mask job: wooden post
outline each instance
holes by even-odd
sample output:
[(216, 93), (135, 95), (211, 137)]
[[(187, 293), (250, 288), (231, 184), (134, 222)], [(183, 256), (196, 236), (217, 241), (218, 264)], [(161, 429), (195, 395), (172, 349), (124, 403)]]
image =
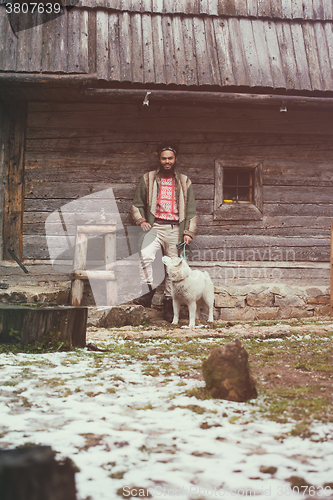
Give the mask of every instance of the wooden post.
[[(74, 271), (71, 275), (72, 283), (72, 305), (79, 306), (83, 296), (84, 284), (84, 280), (91, 279), (106, 280), (106, 289), (107, 305), (117, 305), (118, 296), (117, 291), (117, 282), (115, 273), (116, 263), (116, 223), (110, 223), (108, 224), (102, 224), (81, 226), (77, 226), (76, 231), (76, 238), (74, 258)], [(104, 270), (86, 270), (86, 265), (88, 238), (89, 234), (104, 234), (104, 262), (105, 266)]]
[[(88, 237), (88, 233), (82, 233), (77, 231), (76, 236), (74, 256), (74, 270), (85, 270), (87, 253)], [(82, 300), (84, 288), (84, 281), (80, 279), (74, 279), (72, 285), (71, 298), (71, 302), (72, 306), (79, 306)]]
[(10, 115), (9, 122), (9, 134), (7, 146), (8, 150), (4, 187), (4, 211), (3, 234), (3, 257), (7, 260), (13, 260), (12, 256), (8, 253), (8, 248), (14, 251), (17, 256), (22, 259), (23, 210), (24, 202), (24, 151), (25, 139), (26, 117), (26, 107), (25, 103), (18, 103), (9, 108)]
[(331, 229), (330, 248), (330, 312), (331, 318), (333, 315), (333, 221), (332, 224)]
[[(108, 271), (113, 269), (115, 272), (116, 254), (116, 233), (109, 233), (104, 235), (104, 253), (105, 267)], [(106, 287), (107, 305), (110, 306), (117, 305), (118, 296), (117, 289), (117, 281), (115, 276), (114, 280), (106, 280)]]

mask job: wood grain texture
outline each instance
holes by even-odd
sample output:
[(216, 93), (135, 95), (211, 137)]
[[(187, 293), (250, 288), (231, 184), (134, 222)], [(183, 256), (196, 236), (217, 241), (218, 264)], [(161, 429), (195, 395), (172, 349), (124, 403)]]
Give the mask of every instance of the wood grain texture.
[(285, 19), (291, 19), (292, 17), (292, 11), (291, 4), (291, 0), (281, 0), (282, 17)]
[(235, 81), (237, 85), (245, 85), (248, 80), (248, 77), (246, 69), (246, 62), (245, 58), (244, 49), (239, 20), (235, 19), (229, 19), (228, 22), (229, 34), (231, 34), (231, 43), (228, 49), (232, 51), (233, 67)]
[(291, 0), (291, 10), (292, 18), (295, 19), (301, 19), (304, 17), (303, 12), (303, 4), (302, 0)]
[(309, 72), (309, 68), (306, 55), (306, 50), (304, 41), (302, 28), (301, 25), (295, 24), (291, 24), (291, 30), (294, 47), (299, 79), (301, 87), (307, 89), (311, 90), (311, 82)]
[(143, 67), (144, 83), (152, 83), (156, 81), (154, 63), (154, 54), (153, 37), (153, 33), (152, 20), (150, 15), (142, 15), (142, 31), (143, 53)]
[(132, 74), (131, 81), (138, 82), (144, 82), (144, 67), (142, 31), (141, 14), (131, 14), (129, 23), (130, 21), (131, 31), (128, 40), (132, 48), (132, 56), (130, 65), (132, 68)]
[(271, 4), (270, 0), (259, 0), (258, 3), (258, 16), (263, 17), (271, 17)]
[[(172, 106), (149, 106), (148, 113), (141, 106), (98, 103), (30, 103), (29, 110), (25, 167), (26, 189), (24, 223), (24, 256), (48, 255), (43, 239), (45, 218), (53, 211), (78, 198), (109, 187), (113, 188), (123, 223), (131, 225), (130, 207), (135, 188), (144, 172), (157, 166), (155, 147), (164, 139), (167, 129), (171, 139), (180, 141), (179, 167), (192, 179), (199, 216), (198, 236), (203, 252), (217, 252), (223, 240), (228, 240), (227, 247), (241, 252), (261, 249), (261, 258), (270, 248), (276, 252), (289, 252), (297, 259), (312, 262), (328, 262), (329, 228), (333, 213), (331, 194), (333, 184), (332, 167), (332, 139), (333, 129), (329, 112), (288, 112), (288, 121), (276, 110), (230, 109)], [(214, 220), (214, 161), (220, 157), (229, 166), (262, 164), (263, 200), (261, 217), (256, 220)], [(167, 110), (167, 119), (161, 118)]]
[(285, 88), (287, 84), (283, 70), (283, 68), (278, 40), (276, 27), (274, 23), (268, 21), (264, 23), (264, 28), (266, 36), (269, 57), (273, 84), (275, 88)]
[[(4, 207), (4, 182), (8, 161), (9, 163), (9, 148), (10, 126), (10, 117), (7, 108), (4, 103), (0, 99), (0, 176), (1, 180), (0, 189), (0, 207), (3, 207)], [(0, 260), (4, 259), (3, 258), (3, 238), (4, 216), (4, 212), (3, 208), (1, 208), (0, 213)]]
[[(131, 43), (132, 39), (131, 34), (130, 15), (127, 11), (119, 14), (119, 37), (120, 41), (119, 45), (120, 61), (120, 79), (123, 81), (131, 81), (133, 76), (132, 71), (133, 67), (132, 62), (132, 56)], [(123, 43), (123, 40), (126, 40), (126, 43)]]
[(0, 8), (0, 36), (1, 44), (0, 59), (1, 65), (0, 69), (7, 71), (16, 71), (16, 66), (17, 50), (18, 40), (11, 28), (10, 23), (8, 17), (4, 8)]
[(183, 31), (183, 36), (184, 48), (186, 64), (186, 85), (197, 85), (198, 83), (197, 73), (196, 58), (196, 54), (192, 19), (189, 17), (185, 17), (182, 19)]
[(322, 90), (329, 90), (333, 84), (332, 74), (332, 70), (330, 62), (329, 48), (325, 34), (325, 30), (324, 26), (320, 23), (314, 23), (313, 30), (314, 28), (314, 34), (317, 44), (317, 50), (319, 62), (321, 79), (322, 81)]
[[(257, 48), (255, 41), (254, 36), (252, 25), (252, 21), (249, 19), (240, 19), (239, 23), (241, 32), (243, 37), (244, 48), (244, 52), (247, 69), (247, 74), (248, 74), (253, 86), (261, 86), (261, 74), (258, 57)], [(263, 47), (260, 47), (259, 52), (263, 52)]]
[(291, 19), (332, 20), (332, 6), (330, 0), (307, 0), (305, 3), (300, 0), (185, 0), (93, 0), (80, 0), (80, 8), (105, 8), (119, 11), (157, 13), (171, 15), (175, 14), (221, 16), (267, 18), (278, 19), (282, 18)]
[(258, 59), (258, 66), (260, 73), (260, 78), (262, 86), (269, 87), (273, 87), (274, 85), (270, 65), (269, 55), (265, 31), (263, 23), (259, 23), (253, 24), (252, 22), (253, 33), (255, 46)]
[(163, 35), (162, 20), (161, 16), (152, 16), (152, 31), (153, 43), (154, 59), (154, 63), (156, 83), (160, 84), (162, 83), (166, 83), (166, 62), (164, 52)]
[[(96, 28), (97, 52), (96, 67), (98, 78), (107, 80), (109, 76), (109, 18), (107, 13), (103, 11), (98, 11), (96, 17)], [(110, 53), (110, 72), (114, 80), (120, 79), (120, 57), (117, 58), (117, 49), (120, 50), (116, 44), (118, 32), (118, 14), (110, 14), (110, 41), (113, 42)]]
[(10, 106), (8, 155), (5, 175), (4, 192), (3, 249), (4, 247), (3, 255), (5, 260), (13, 260), (8, 251), (8, 247), (20, 258), (22, 258), (22, 230), (24, 198), (24, 150), (26, 119), (26, 109), (25, 105), (20, 104)]
[(209, 84), (209, 82), (212, 78), (210, 65), (208, 60), (207, 45), (204, 22), (203, 18), (195, 17), (193, 20), (193, 32), (195, 47), (197, 65), (198, 81), (199, 85)]
[(163, 39), (164, 53), (165, 69), (166, 83), (168, 84), (177, 83), (177, 78), (175, 57), (175, 53), (174, 40), (172, 34), (172, 20), (171, 16), (164, 16), (162, 19), (162, 27)]
[(213, 19), (205, 17), (204, 22), (204, 28), (206, 36), (206, 48), (207, 46), (206, 56), (209, 64), (211, 77), (210, 78), (211, 83), (215, 85), (221, 85), (221, 78), (219, 64), (218, 54), (217, 47), (217, 43), (214, 31)]
[(290, 25), (286, 23), (276, 22), (276, 31), (277, 35), (278, 43), (280, 49), (282, 65), (283, 67), (286, 80), (287, 87), (291, 89), (299, 88), (300, 85), (298, 75), (296, 60), (293, 45), (292, 35), (291, 32)]
[(172, 29), (174, 37), (173, 40), (175, 53), (176, 67), (176, 79), (177, 83), (182, 85), (186, 84), (186, 77), (187, 69), (185, 48), (183, 32), (183, 28), (182, 21), (180, 16), (177, 15), (172, 18)]
[(213, 21), (219, 64), (221, 76), (221, 82), (223, 86), (231, 85), (235, 85), (233, 55), (231, 49), (231, 40), (229, 30), (229, 25), (225, 20), (215, 19)]
[[(301, 0), (279, 0), (275, 2), (268, 0), (230, 0), (219, 5), (220, 17), (216, 15), (217, 1), (184, 0), (159, 2), (153, 1), (126, 0), (115, 4), (90, 5), (90, 10), (80, 6), (50, 22), (33, 29), (19, 31), (16, 38), (12, 32), (6, 16), (1, 15), (0, 41), (4, 49), (0, 57), (0, 71), (36, 72), (41, 70), (46, 73), (88, 74), (96, 71), (99, 79), (118, 82), (169, 84), (184, 85), (237, 86), (302, 90), (333, 90), (332, 75), (330, 69), (333, 65), (330, 22), (312, 22), (310, 3), (303, 8)], [(332, 8), (318, 0), (313, 6), (316, 19), (329, 18)]]
[[(117, 81), (121, 80), (120, 69), (120, 50), (119, 21), (119, 17), (117, 13), (110, 13), (108, 16), (108, 25), (107, 21), (102, 19), (100, 22), (101, 37), (100, 41), (97, 34), (97, 39), (100, 43), (104, 43), (102, 50), (103, 57), (100, 63), (102, 74), (107, 75), (109, 70), (111, 79)], [(108, 54), (109, 56), (109, 67), (108, 64)]]
[(309, 65), (310, 73), (310, 78), (312, 89), (317, 90), (323, 90), (323, 84), (321, 78), (321, 69), (319, 64), (318, 53), (319, 51), (325, 49), (321, 47), (317, 47), (317, 41), (315, 35), (314, 28), (312, 24), (307, 23), (303, 25), (303, 34), (305, 45), (307, 60)]

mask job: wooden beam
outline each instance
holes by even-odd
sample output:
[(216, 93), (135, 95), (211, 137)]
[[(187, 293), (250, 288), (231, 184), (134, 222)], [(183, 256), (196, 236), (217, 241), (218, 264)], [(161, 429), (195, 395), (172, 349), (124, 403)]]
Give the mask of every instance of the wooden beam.
[(88, 88), (83, 91), (86, 96), (93, 97), (99, 97), (114, 100), (121, 100), (125, 98), (145, 100), (146, 95), (150, 103), (164, 101), (174, 102), (181, 101), (188, 101), (202, 103), (236, 103), (244, 105), (249, 104), (272, 106), (272, 105), (282, 107), (295, 106), (325, 108), (333, 106), (333, 98), (329, 97), (319, 97), (297, 96), (284, 95), (262, 94), (236, 93), (220, 92), (198, 91), (161, 90), (145, 89), (110, 89)]
[(10, 106), (9, 134), (7, 146), (8, 150), (8, 160), (6, 166), (4, 182), (4, 213), (3, 236), (3, 259), (12, 260), (12, 256), (8, 252), (9, 247), (22, 260), (22, 242), (23, 220), (24, 192), (24, 154), (25, 140), (26, 118), (26, 103), (16, 103)]
[(64, 75), (58, 74), (54, 75), (48, 74), (40, 74), (18, 73), (5, 72), (0, 74), (0, 82), (7, 83), (31, 83), (44, 84), (49, 83), (56, 84), (56, 83), (69, 85), (70, 84), (76, 85), (78, 84), (92, 84), (96, 83), (97, 79), (97, 73), (85, 74), (80, 74)]
[(9, 154), (8, 148), (9, 144), (9, 118), (8, 111), (4, 103), (0, 99), (0, 262), (3, 258), (3, 235), (4, 213), (4, 182), (6, 170), (6, 166), (8, 162)]

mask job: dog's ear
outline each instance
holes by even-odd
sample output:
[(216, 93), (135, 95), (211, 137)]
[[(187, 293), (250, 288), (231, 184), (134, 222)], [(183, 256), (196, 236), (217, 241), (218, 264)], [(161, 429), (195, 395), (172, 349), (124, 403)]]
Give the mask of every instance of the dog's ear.
[(171, 258), (167, 256), (163, 256), (162, 258), (162, 262), (167, 266), (170, 264)]
[(174, 267), (177, 267), (181, 265), (183, 261), (184, 260), (180, 257), (178, 257), (178, 261), (179, 260), (177, 264), (176, 263)]

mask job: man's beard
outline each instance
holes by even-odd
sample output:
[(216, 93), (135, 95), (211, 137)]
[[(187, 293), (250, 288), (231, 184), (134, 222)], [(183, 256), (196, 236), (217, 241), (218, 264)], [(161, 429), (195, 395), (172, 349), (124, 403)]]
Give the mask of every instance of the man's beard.
[(169, 169), (165, 169), (163, 165), (162, 165), (160, 170), (162, 175), (168, 177), (168, 176), (172, 176), (173, 175), (175, 170), (175, 166), (173, 166), (173, 167)]

